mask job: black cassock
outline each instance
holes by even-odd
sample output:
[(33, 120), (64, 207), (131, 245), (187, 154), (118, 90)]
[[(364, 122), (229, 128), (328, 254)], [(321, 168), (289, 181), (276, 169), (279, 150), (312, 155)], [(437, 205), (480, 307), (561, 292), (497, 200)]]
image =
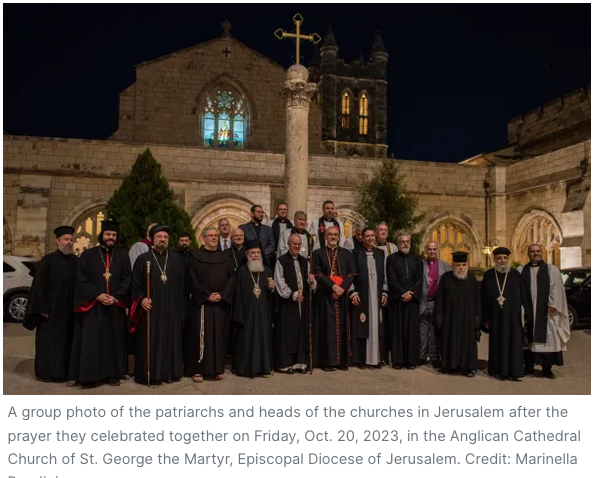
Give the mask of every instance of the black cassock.
[[(524, 376), (523, 355), (523, 333), (521, 308), (523, 304), (524, 291), (522, 277), (517, 270), (511, 269), (508, 274), (504, 292), (505, 301), (501, 307), (497, 300), (500, 295), (497, 282), (495, 269), (491, 269), (484, 273), (481, 289), (481, 319), (484, 330), (489, 331), (489, 349), (488, 372), (492, 376), (519, 378)], [(506, 275), (498, 272), (497, 277), (502, 288)]]
[(228, 255), (234, 266), (234, 273), (242, 266), (246, 264), (247, 260), (246, 253), (243, 245), (240, 250), (233, 246), (226, 250), (225, 253)]
[[(386, 263), (386, 269), (389, 292), (389, 322), (387, 330), (389, 338), (388, 345), (391, 354), (391, 358), (393, 366), (416, 365), (419, 360), (419, 303), (421, 298), (423, 277), (423, 266), (420, 258), (410, 253), (405, 255), (401, 251), (388, 256)], [(407, 302), (402, 301), (402, 295), (410, 290), (413, 294), (413, 298)]]
[[(387, 352), (385, 342), (384, 325), (382, 321), (382, 315), (380, 311), (377, 316), (372, 318), (369, 313), (370, 290), (369, 283), (369, 273), (367, 255), (363, 245), (358, 246), (355, 238), (355, 248), (353, 253), (358, 274), (355, 278), (354, 282), (355, 290), (359, 295), (360, 303), (357, 307), (352, 306), (352, 329), (351, 333), (352, 343), (352, 363), (356, 365), (365, 365), (367, 356), (367, 339), (369, 338), (370, 324), (371, 319), (381, 320), (378, 324), (378, 333), (380, 360), (383, 362)], [(377, 279), (377, 302), (381, 310), (381, 304), (385, 273), (385, 256), (383, 252), (377, 248), (373, 248), (372, 252), (375, 260)]]
[[(259, 375), (270, 373), (273, 369), (272, 356), (272, 338), (271, 299), (272, 293), (268, 287), (268, 277), (273, 277), (271, 270), (267, 265), (262, 273), (251, 273), (246, 264), (236, 271), (233, 313), (233, 320), (237, 330), (235, 336), (235, 346), (233, 358), (233, 369), (236, 375), (253, 377)], [(259, 286), (259, 298), (254, 294), (256, 282)]]
[[(141, 300), (147, 296), (147, 262), (150, 262), (150, 295), (152, 302), (149, 320), (151, 381), (166, 382), (181, 379), (183, 372), (182, 334), (186, 304), (185, 274), (187, 267), (185, 258), (178, 253), (170, 251), (166, 254), (154, 250), (140, 255), (136, 260), (133, 271), (131, 293), (133, 304), (131, 308), (131, 318), (135, 326), (135, 382), (147, 385), (147, 312), (141, 307)], [(162, 280), (160, 267), (166, 274), (166, 282)]]
[[(314, 339), (314, 362), (323, 367), (345, 367), (351, 364), (350, 329), (350, 310), (348, 302), (348, 290), (352, 284), (357, 271), (353, 255), (349, 250), (339, 247), (332, 250), (326, 246), (313, 252), (313, 263), (314, 273), (318, 286), (316, 297), (316, 331)], [(335, 284), (336, 279), (344, 292), (338, 299), (334, 299), (332, 289)]]
[(274, 318), (274, 360), (276, 369), (283, 369), (298, 364), (308, 364), (309, 356), (309, 331), (310, 299), (311, 295), (309, 291), (308, 271), (309, 263), (300, 253), (297, 257), (302, 279), (302, 289), (304, 300), (301, 304), (293, 299), (293, 295), (298, 292), (298, 279), (292, 254), (288, 251), (278, 259), (283, 272), (284, 281), (290, 290), (290, 295), (286, 298), (279, 296), (279, 309)]
[(444, 274), (439, 283), (435, 301), (433, 321), (436, 328), (436, 333), (441, 334), (441, 346), (440, 350), (441, 368), (446, 371), (457, 371), (468, 372), (477, 370), (477, 332), (480, 327), (480, 301), (477, 280), (470, 272), (465, 280), (458, 280), (451, 271)]
[[(230, 320), (234, 289), (234, 266), (227, 254), (222, 251), (210, 251), (203, 247), (198, 251), (194, 251), (187, 279), (187, 288), (192, 297), (187, 308), (184, 338), (184, 376), (191, 376), (198, 374), (208, 376), (224, 374)], [(217, 302), (211, 302), (207, 300), (210, 295), (216, 292), (221, 295), (221, 300)]]
[[(129, 326), (126, 311), (130, 298), (131, 268), (127, 250), (114, 248), (109, 252), (99, 246), (85, 250), (80, 257), (76, 278), (74, 303), (75, 311), (81, 312), (76, 321), (72, 351), (69, 378), (81, 384), (91, 384), (111, 378), (121, 379), (128, 371), (127, 337)], [(106, 293), (116, 298), (118, 302), (113, 305), (105, 306), (97, 302), (95, 298), (102, 293)], [(109, 264), (109, 282), (103, 277)]]
[[(78, 257), (74, 255), (65, 255), (58, 250), (44, 256), (38, 266), (30, 293), (25, 319), (23, 325), (30, 330), (36, 329), (35, 344), (35, 358), (34, 367), (35, 375), (38, 379), (60, 381), (68, 380), (70, 358), (75, 322), (75, 316), (73, 304), (74, 294), (75, 276), (78, 264)], [(48, 319), (41, 315), (48, 314)]]

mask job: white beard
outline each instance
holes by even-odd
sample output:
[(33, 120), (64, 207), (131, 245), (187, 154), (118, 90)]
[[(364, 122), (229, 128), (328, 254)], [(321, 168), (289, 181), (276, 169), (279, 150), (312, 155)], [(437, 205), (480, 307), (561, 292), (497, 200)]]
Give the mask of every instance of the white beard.
[(400, 248), (400, 251), (404, 254), (406, 255), (407, 254), (410, 252), (410, 247), (406, 248), (406, 247), (404, 248)]
[(496, 270), (500, 273), (506, 273), (510, 271), (510, 265), (508, 264), (504, 264), (506, 265), (496, 265)]
[(58, 249), (65, 255), (70, 255), (73, 253), (73, 249), (72, 247), (68, 248), (65, 246), (59, 246)]
[(248, 263), (247, 264), (248, 268), (251, 273), (259, 273), (264, 271), (264, 267), (262, 259), (260, 258), (261, 259), (253, 260), (249, 259)]
[(461, 272), (454, 270), (453, 271), (454, 276), (459, 280), (465, 280), (468, 276), (468, 267), (465, 271)]

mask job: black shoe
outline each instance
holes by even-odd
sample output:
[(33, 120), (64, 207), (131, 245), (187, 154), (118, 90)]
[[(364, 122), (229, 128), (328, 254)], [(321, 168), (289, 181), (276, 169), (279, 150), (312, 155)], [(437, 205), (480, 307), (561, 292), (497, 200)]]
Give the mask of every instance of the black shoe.
[(521, 378), (519, 377), (508, 377), (508, 380), (511, 381), (516, 382), (520, 382), (521, 380)]
[(348, 371), (348, 366), (338, 366), (337, 369), (341, 371)]
[(556, 378), (554, 374), (551, 369), (551, 368), (547, 369), (543, 369), (542, 372), (542, 376), (545, 378), (551, 379), (555, 379)]
[(331, 367), (323, 367), (322, 370), (326, 372), (333, 372), (335, 369)]
[(396, 364), (396, 365), (391, 366), (396, 370), (400, 370), (404, 368), (403, 365)]
[(427, 359), (425, 358), (421, 358), (418, 363), (421, 367), (422, 366), (426, 365), (427, 361)]
[(120, 381), (116, 378), (110, 378), (107, 380), (107, 384), (111, 386), (118, 386), (120, 385)]
[(416, 365), (412, 363), (408, 363), (410, 364), (406, 364), (405, 368), (409, 370), (412, 370), (416, 368)]

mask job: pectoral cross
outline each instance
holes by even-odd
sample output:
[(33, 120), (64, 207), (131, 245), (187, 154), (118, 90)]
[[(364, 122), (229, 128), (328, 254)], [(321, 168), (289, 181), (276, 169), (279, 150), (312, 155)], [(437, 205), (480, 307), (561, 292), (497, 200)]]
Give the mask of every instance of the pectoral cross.
[(316, 33), (308, 35), (302, 34), (300, 32), (300, 26), (303, 22), (303, 17), (298, 13), (294, 15), (293, 19), (296, 29), (296, 33), (289, 33), (280, 28), (275, 31), (274, 34), (279, 40), (286, 38), (290, 38), (295, 39), (296, 43), (296, 64), (300, 64), (300, 40), (307, 40), (313, 42), (315, 45), (321, 41), (321, 37)]
[(110, 273), (108, 268), (106, 268), (106, 272), (103, 275), (104, 279), (105, 277), (106, 282), (109, 282), (109, 280), (112, 274)]
[(506, 298), (501, 295), (497, 298), (498, 304), (499, 302), (500, 307), (503, 307), (503, 305), (506, 300)]

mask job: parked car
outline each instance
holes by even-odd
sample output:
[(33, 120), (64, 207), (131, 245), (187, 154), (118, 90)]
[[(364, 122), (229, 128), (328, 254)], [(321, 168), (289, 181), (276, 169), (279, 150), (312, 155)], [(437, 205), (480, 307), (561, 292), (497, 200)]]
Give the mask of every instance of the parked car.
[(29, 257), (24, 257), (5, 255), (3, 257), (3, 282), (4, 304), (4, 318), (14, 321), (22, 322), (24, 319), (31, 287), (38, 262)]
[(568, 305), (568, 312), (571, 328), (577, 328), (583, 326), (590, 326), (591, 302), (591, 278), (590, 274), (579, 286), (566, 288), (566, 293)]
[(580, 267), (576, 268), (565, 269), (561, 270), (562, 278), (566, 289), (580, 287), (584, 280), (591, 275), (591, 267)]

